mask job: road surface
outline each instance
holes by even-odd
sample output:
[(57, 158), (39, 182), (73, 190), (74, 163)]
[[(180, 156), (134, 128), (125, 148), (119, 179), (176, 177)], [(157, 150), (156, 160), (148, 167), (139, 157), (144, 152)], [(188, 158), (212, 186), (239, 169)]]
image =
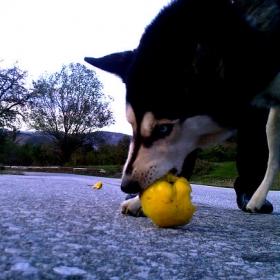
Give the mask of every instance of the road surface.
[[(216, 279), (260, 279), (269, 280), (280, 279), (279, 245), (280, 199), (279, 192), (271, 191), (268, 197), (275, 207), (273, 214), (265, 215), (244, 213), (236, 207), (234, 190), (230, 189), (193, 185), (192, 200), (197, 209), (190, 223), (182, 227), (163, 229), (156, 226), (147, 218), (137, 218), (120, 215), (120, 205), (126, 195), (119, 190), (120, 180), (79, 175), (67, 174), (27, 173), (23, 175), (0, 175), (0, 279), (98, 279), (107, 280), (160, 279), (164, 280), (177, 279), (197, 279), (201, 280)], [(104, 184), (102, 189), (96, 190), (91, 187), (100, 179)]]

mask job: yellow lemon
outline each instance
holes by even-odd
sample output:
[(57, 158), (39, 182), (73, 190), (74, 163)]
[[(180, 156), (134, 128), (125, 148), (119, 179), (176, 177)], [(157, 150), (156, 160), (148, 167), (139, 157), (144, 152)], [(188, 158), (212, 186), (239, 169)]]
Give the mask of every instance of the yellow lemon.
[(101, 180), (100, 182), (97, 182), (93, 187), (93, 189), (101, 189), (103, 184), (102, 184)]
[(140, 197), (141, 201), (142, 209), (146, 216), (150, 218), (154, 223), (160, 227), (170, 227), (183, 225), (189, 223), (196, 209), (196, 208), (191, 202), (191, 198), (190, 194), (192, 190), (190, 184), (186, 179), (182, 177), (178, 177), (170, 173), (163, 178), (155, 182), (150, 186), (142, 193)]

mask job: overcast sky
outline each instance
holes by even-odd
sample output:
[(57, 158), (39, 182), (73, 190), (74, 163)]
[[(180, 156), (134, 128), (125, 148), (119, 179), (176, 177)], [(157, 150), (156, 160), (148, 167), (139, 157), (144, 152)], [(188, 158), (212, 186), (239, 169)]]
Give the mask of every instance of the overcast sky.
[(31, 79), (36, 79), (45, 72), (50, 73), (60, 71), (63, 64), (76, 63), (82, 63), (91, 69), (95, 69), (98, 77), (104, 87), (103, 92), (113, 97), (112, 108), (116, 122), (114, 126), (106, 127), (104, 130), (131, 134), (131, 128), (125, 118), (125, 89), (120, 79), (110, 74), (92, 67), (82, 59), (86, 56), (101, 56), (116, 52), (132, 49), (136, 47), (145, 28), (156, 15), (162, 7), (168, 4), (171, 0), (23, 0), (0, 0), (0, 60), (4, 60), (0, 65), (10, 66), (17, 62), (19, 67), (23, 70), (27, 70)]

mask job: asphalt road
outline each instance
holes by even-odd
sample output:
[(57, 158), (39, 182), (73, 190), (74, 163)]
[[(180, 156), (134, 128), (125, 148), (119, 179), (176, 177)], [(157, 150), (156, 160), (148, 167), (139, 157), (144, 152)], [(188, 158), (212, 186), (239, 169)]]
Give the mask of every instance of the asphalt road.
[[(234, 190), (228, 189), (193, 185), (193, 203), (197, 206), (197, 210), (189, 224), (181, 227), (164, 229), (156, 226), (147, 218), (134, 218), (120, 214), (120, 205), (126, 195), (119, 190), (120, 180), (79, 175), (61, 174), (28, 173), (24, 175), (0, 175), (0, 279), (100, 279), (105, 280), (132, 279), (197, 279), (201, 280), (214, 279), (262, 279), (267, 280), (280, 279), (279, 245), (280, 199), (279, 192), (271, 191), (268, 197), (275, 207), (274, 213), (269, 215), (251, 214), (245, 213), (236, 208)], [(91, 187), (100, 179), (105, 184), (101, 190), (95, 190)]]

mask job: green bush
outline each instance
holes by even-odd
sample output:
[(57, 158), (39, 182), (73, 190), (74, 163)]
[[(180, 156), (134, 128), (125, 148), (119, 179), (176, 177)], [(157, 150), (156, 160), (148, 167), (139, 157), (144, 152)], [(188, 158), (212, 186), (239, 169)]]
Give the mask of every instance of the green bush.
[(236, 143), (228, 142), (224, 142), (224, 143), (217, 145), (215, 145), (209, 148), (202, 150), (199, 151), (198, 156), (199, 159), (211, 162), (220, 162), (231, 161), (235, 161), (236, 159), (237, 146)]

